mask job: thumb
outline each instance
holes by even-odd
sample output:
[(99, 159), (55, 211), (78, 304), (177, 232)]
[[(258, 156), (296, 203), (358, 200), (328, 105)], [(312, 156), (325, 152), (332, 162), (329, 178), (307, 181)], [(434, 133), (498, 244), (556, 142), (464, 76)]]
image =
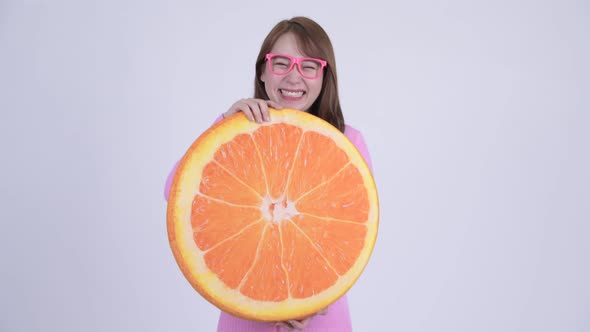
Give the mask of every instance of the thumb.
[(273, 108), (278, 110), (283, 108), (282, 106), (275, 102), (271, 100), (269, 100), (268, 102), (267, 100), (267, 105)]

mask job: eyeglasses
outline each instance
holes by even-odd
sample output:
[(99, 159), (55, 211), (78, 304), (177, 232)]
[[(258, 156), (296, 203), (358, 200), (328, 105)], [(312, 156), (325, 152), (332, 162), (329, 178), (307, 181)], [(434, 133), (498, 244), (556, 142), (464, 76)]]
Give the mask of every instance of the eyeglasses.
[(269, 69), (273, 74), (280, 75), (284, 75), (290, 72), (296, 63), (299, 72), (304, 78), (311, 79), (318, 79), (323, 73), (323, 68), (327, 66), (327, 61), (315, 58), (296, 58), (288, 55), (269, 53), (265, 56)]

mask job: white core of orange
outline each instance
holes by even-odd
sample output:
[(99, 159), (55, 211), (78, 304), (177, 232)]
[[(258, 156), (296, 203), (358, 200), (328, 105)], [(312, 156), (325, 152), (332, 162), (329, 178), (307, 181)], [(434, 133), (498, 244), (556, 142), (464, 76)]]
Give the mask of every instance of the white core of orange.
[(260, 208), (263, 215), (267, 220), (274, 222), (279, 222), (285, 220), (291, 219), (300, 213), (295, 207), (295, 203), (287, 200), (283, 198), (277, 199), (273, 199), (269, 196), (265, 196), (263, 200), (262, 204)]

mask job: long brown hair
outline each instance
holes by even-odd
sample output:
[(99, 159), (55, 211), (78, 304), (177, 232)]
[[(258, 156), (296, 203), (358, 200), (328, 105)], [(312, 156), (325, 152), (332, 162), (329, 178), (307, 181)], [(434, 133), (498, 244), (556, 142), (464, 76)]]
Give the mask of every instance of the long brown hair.
[(286, 33), (293, 33), (301, 50), (301, 52), (307, 56), (326, 60), (328, 64), (324, 70), (323, 82), (321, 91), (318, 97), (309, 109), (309, 113), (317, 116), (330, 123), (344, 133), (345, 124), (338, 95), (337, 77), (334, 51), (330, 40), (327, 34), (321, 26), (311, 19), (304, 17), (295, 17), (288, 20), (284, 20), (280, 22), (272, 29), (263, 42), (256, 61), (256, 69), (254, 98), (269, 100), (264, 84), (260, 78), (265, 67), (265, 55), (271, 51), (273, 46), (280, 37)]

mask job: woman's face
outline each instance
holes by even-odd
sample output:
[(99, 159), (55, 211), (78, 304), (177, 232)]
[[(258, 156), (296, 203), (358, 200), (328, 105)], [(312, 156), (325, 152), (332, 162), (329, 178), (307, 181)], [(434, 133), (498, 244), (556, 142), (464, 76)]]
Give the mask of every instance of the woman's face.
[[(268, 68), (266, 63), (263, 72), (260, 78), (264, 83), (266, 92), (271, 100), (286, 108), (290, 108), (298, 110), (307, 111), (312, 105), (320, 94), (323, 80), (323, 74), (315, 79), (310, 79), (303, 77), (295, 65), (289, 73), (282, 75), (273, 74)], [(295, 36), (293, 33), (286, 33), (280, 37), (272, 48), (271, 53), (288, 55), (296, 58), (307, 57), (307, 55), (300, 53)]]

